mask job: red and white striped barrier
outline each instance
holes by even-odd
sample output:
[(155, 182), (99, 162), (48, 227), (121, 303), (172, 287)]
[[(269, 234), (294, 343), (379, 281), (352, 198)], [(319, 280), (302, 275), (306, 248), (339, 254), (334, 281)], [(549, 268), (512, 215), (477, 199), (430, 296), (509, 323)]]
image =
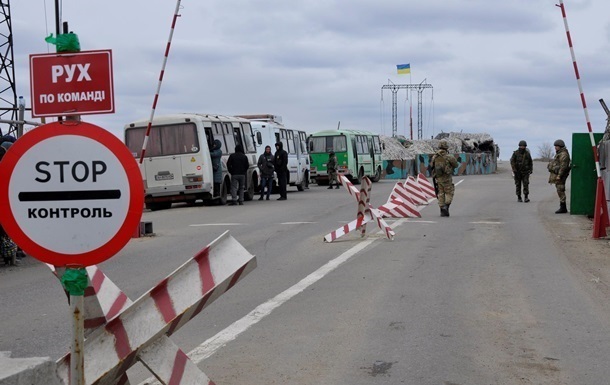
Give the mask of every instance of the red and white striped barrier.
[(428, 199), (425, 194), (419, 186), (417, 182), (414, 177), (408, 176), (405, 182), (404, 181), (404, 186), (406, 190), (414, 202), (419, 205), (428, 205)]
[(381, 212), (370, 205), (370, 195), (372, 184), (368, 176), (362, 179), (362, 186), (359, 192), (345, 176), (340, 175), (339, 177), (342, 184), (346, 189), (358, 202), (357, 219), (344, 225), (328, 234), (324, 238), (324, 242), (331, 242), (352, 231), (360, 229), (362, 238), (365, 235), (367, 223), (375, 220), (378, 226), (385, 234), (388, 239), (393, 240), (395, 234), (391, 227), (383, 220)]
[(391, 193), (387, 203), (378, 208), (384, 217), (401, 218), (415, 217), (420, 218), (421, 216), (419, 209), (409, 194), (404, 185), (400, 183), (396, 183)]
[(418, 185), (422, 191), (429, 199), (436, 198), (436, 195), (435, 190), (433, 184), (428, 181), (426, 177), (423, 173), (419, 173), (417, 177), (416, 181)]
[[(149, 291), (133, 303), (96, 267), (87, 269), (90, 279), (90, 286), (97, 289), (94, 296), (98, 301), (97, 312), (92, 315), (86, 315), (86, 319), (104, 318), (106, 322), (90, 331), (83, 348), (85, 355), (85, 381), (87, 385), (128, 384), (126, 372), (138, 359), (148, 368), (162, 384), (190, 385), (213, 384), (169, 337), (239, 281), (256, 267), (256, 258), (232, 237), (227, 231)], [(58, 361), (58, 372), (65, 384), (69, 383), (70, 358), (68, 354)]]

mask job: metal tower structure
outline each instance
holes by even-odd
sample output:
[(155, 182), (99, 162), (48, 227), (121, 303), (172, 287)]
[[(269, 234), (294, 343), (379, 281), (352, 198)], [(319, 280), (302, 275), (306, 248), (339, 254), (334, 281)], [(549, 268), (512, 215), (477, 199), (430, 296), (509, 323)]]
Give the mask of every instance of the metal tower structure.
[(10, 10), (10, 0), (0, 0), (0, 119), (4, 121), (10, 121), (14, 123), (9, 123), (8, 130), (0, 129), (0, 134), (15, 134), (17, 127), (13, 121), (17, 120), (18, 107), (15, 80), (15, 74), (13, 50), (13, 41), (12, 26)]
[(418, 98), (417, 113), (418, 117), (417, 128), (417, 139), (422, 139), (423, 135), (422, 121), (423, 117), (422, 110), (422, 94), (425, 88), (433, 88), (432, 84), (424, 83), (425, 79), (422, 83), (416, 84), (394, 84), (390, 82), (392, 84), (384, 85), (382, 87), (382, 93), (384, 89), (390, 89), (392, 92), (392, 137), (396, 137), (397, 133), (397, 94), (400, 89), (415, 89), (418, 93)]

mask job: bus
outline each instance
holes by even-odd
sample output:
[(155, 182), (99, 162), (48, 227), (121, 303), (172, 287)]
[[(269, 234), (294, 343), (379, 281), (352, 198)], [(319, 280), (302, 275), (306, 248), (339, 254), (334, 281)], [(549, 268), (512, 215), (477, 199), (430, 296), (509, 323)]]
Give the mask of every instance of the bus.
[(283, 147), (288, 155), (288, 160), (289, 178), (288, 185), (292, 186), (296, 186), (298, 191), (302, 191), (308, 188), (309, 184), (309, 176), (310, 172), (309, 157), (307, 150), (307, 136), (306, 132), (287, 128), (283, 125), (281, 116), (266, 114), (258, 115), (237, 115), (240, 117), (250, 120), (257, 147), (257, 155), (261, 155), (268, 144), (271, 148), (273, 154), (276, 150), (275, 143), (279, 142), (283, 143)]
[[(169, 209), (174, 202), (186, 202), (191, 204), (198, 200), (202, 200), (207, 203), (214, 201), (221, 204), (226, 204), (230, 189), (230, 176), (227, 171), (226, 164), (230, 153), (234, 152), (235, 146), (241, 144), (250, 164), (247, 174), (244, 200), (252, 200), (258, 187), (257, 155), (251, 126), (248, 120), (232, 116), (194, 113), (180, 113), (154, 117), (141, 170), (145, 188), (145, 205), (149, 210)], [(139, 120), (127, 124), (124, 129), (124, 141), (134, 156), (139, 159), (149, 120)], [(213, 173), (210, 154), (210, 149), (215, 139), (219, 139), (222, 144), (222, 162), (223, 176), (219, 197), (213, 197)]]
[(381, 142), (378, 135), (367, 131), (349, 130), (326, 130), (313, 133), (308, 138), (308, 149), (311, 160), (310, 176), (319, 185), (328, 184), (329, 178), (326, 166), (330, 151), (334, 151), (338, 161), (338, 174), (345, 176), (354, 183), (360, 183), (363, 177), (367, 176), (374, 182), (380, 181), (383, 164)]

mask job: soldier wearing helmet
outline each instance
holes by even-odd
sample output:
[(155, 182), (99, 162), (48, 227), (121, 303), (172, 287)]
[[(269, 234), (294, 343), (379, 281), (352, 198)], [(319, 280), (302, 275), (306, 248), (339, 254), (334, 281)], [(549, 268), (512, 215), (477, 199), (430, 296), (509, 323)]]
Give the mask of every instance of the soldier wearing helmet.
[(327, 163), (327, 169), (329, 177), (329, 185), (328, 189), (332, 189), (333, 187), (333, 182), (335, 185), (335, 189), (339, 189), (340, 183), (339, 183), (337, 178), (338, 178), (337, 172), (338, 164), (337, 166), (338, 161), (334, 151), (330, 151), (329, 154), (329, 159)]
[(563, 140), (559, 139), (554, 142), (554, 145), (556, 153), (554, 159), (548, 164), (547, 168), (550, 173), (549, 179), (549, 183), (555, 184), (558, 196), (560, 200), (560, 208), (555, 212), (556, 214), (567, 213), (565, 188), (565, 184), (571, 169), (570, 163), (571, 163), (570, 157)]
[(525, 140), (521, 140), (518, 145), (518, 149), (514, 151), (511, 157), (510, 162), (513, 174), (516, 189), (516, 193), (518, 202), (523, 202), (521, 193), (523, 192), (525, 202), (529, 202), (529, 176), (533, 171), (533, 163), (531, 155), (527, 148), (527, 144)]
[(451, 205), (454, 195), (455, 187), (452, 181), (452, 177), (454, 170), (459, 166), (456, 158), (448, 153), (448, 142), (442, 139), (439, 144), (439, 149), (432, 157), (431, 162), (433, 179), (437, 188), (437, 196), (441, 217), (449, 217), (449, 206)]

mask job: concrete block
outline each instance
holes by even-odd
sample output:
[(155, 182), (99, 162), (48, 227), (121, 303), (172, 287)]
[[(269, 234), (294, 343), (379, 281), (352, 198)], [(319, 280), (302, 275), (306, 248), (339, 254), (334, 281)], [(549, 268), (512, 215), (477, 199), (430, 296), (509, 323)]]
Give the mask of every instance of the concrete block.
[(55, 362), (46, 357), (22, 358), (10, 358), (10, 352), (1, 352), (0, 357), (0, 385), (63, 385), (57, 373), (57, 367)]

